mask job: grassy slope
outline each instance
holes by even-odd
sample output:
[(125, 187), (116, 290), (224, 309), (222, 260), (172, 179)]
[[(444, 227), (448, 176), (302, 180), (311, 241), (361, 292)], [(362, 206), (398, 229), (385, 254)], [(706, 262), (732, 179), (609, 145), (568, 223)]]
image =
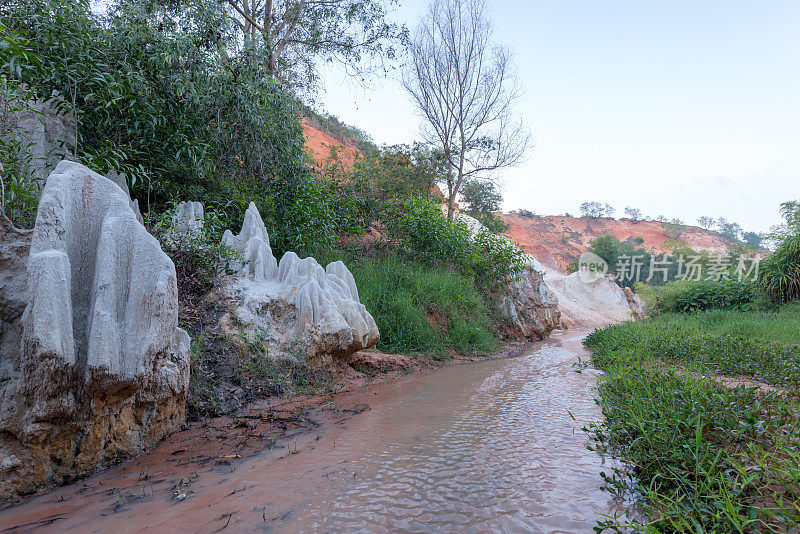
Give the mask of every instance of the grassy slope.
[[(690, 315), (664, 315), (637, 323), (614, 326), (591, 334), (585, 343), (594, 350), (593, 360), (606, 371), (598, 389), (606, 422), (590, 428), (600, 450), (617, 452), (635, 467), (633, 474), (616, 472), (605, 479), (612, 490), (642, 495), (646, 517), (638, 528), (649, 532), (676, 531), (719, 532), (788, 530), (800, 528), (800, 396), (800, 304), (795, 303), (775, 312), (712, 311)], [(717, 373), (754, 378), (785, 389), (778, 393), (742, 387), (733, 389), (722, 385), (708, 374)]]
[(356, 281), (361, 301), (377, 322), (381, 335), (378, 348), (385, 352), (408, 354), (422, 353), (438, 358), (448, 358), (448, 348), (467, 355), (486, 354), (498, 348), (498, 338), (494, 331), (491, 311), (471, 279), (449, 270), (424, 266), (392, 255), (344, 259)]

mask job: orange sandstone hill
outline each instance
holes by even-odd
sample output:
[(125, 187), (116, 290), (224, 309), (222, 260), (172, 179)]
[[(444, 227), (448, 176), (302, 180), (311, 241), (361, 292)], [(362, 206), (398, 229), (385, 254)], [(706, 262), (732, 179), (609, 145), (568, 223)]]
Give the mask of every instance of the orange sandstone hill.
[[(630, 219), (616, 219), (604, 217), (528, 216), (513, 213), (500, 215), (510, 227), (506, 234), (511, 240), (517, 242), (525, 252), (531, 254), (546, 266), (563, 272), (572, 259), (590, 249), (590, 241), (598, 236), (610, 235), (622, 241), (640, 238), (644, 240), (640, 246), (646, 249), (652, 249), (657, 253), (671, 252), (671, 248), (664, 224), (658, 221), (634, 221)], [(732, 244), (716, 233), (693, 226), (686, 226), (680, 237), (687, 247), (697, 250), (706, 250), (710, 252), (723, 252)]]
[(324, 167), (326, 162), (331, 154), (331, 149), (336, 151), (340, 162), (346, 166), (351, 166), (356, 159), (361, 156), (361, 152), (356, 146), (356, 142), (346, 137), (343, 137), (344, 142), (337, 139), (323, 130), (307, 117), (302, 117), (301, 120), (305, 142), (306, 150), (316, 163), (316, 167), (320, 169)]

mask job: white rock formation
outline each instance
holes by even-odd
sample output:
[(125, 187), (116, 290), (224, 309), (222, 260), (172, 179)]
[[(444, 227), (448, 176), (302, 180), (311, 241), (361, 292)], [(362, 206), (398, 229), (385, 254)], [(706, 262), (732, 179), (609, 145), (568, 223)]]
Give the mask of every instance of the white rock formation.
[(171, 229), (174, 235), (182, 237), (189, 235), (194, 235), (202, 230), (204, 223), (204, 209), (201, 202), (182, 202), (178, 205)]
[(231, 261), (229, 268), (241, 276), (249, 277), (257, 282), (263, 282), (271, 280), (277, 275), (278, 268), (277, 261), (273, 255), (267, 231), (255, 204), (251, 202), (246, 211), (241, 231), (239, 235), (234, 236), (230, 230), (226, 230), (223, 235), (222, 242), (237, 256)]
[[(609, 274), (590, 283), (582, 281), (577, 273), (566, 275), (546, 267), (531, 255), (527, 255), (528, 267), (522, 277), (510, 285), (501, 303), (501, 311), (510, 318), (516, 330), (522, 333), (543, 331), (548, 334), (560, 322), (562, 326), (597, 327), (640, 318), (642, 311), (641, 301), (634, 295), (621, 289)], [(465, 222), (473, 233), (488, 232), (479, 221), (465, 214), (458, 214), (459, 218)]]
[(272, 253), (267, 232), (256, 206), (251, 203), (246, 213), (241, 233), (237, 236), (226, 230), (222, 240), (238, 256), (229, 267), (236, 273), (224, 288), (236, 304), (234, 322), (244, 326), (251, 332), (262, 332), (269, 356), (290, 358), (298, 361), (308, 359), (317, 364), (325, 364), (335, 359), (345, 359), (354, 352), (375, 346), (380, 337), (375, 321), (360, 302), (354, 278), (342, 262), (333, 262), (324, 269), (311, 257), (301, 259), (293, 252), (286, 252), (278, 265)]
[[(127, 195), (114, 183), (79, 164), (62, 161), (47, 179), (31, 238), (26, 270), (20, 269), (21, 259), (10, 257), (20, 246), (1, 248), (0, 270), (16, 269), (13, 275), (28, 281), (24, 294), (7, 291), (1, 295), (3, 341), (0, 357), (0, 456), (9, 460), (1, 465), (0, 498), (35, 489), (39, 485), (64, 481), (151, 446), (182, 423), (189, 375), (189, 336), (178, 327), (178, 306), (175, 267), (156, 241), (137, 220)], [(6, 332), (17, 343), (6, 343)], [(25, 313), (18, 313), (23, 301)]]
[(582, 281), (578, 273), (566, 275), (547, 268), (537, 261), (533, 256), (529, 256), (529, 263), (536, 270), (544, 273), (544, 280), (557, 297), (562, 321), (565, 326), (600, 327), (615, 323), (637, 319), (641, 310), (641, 305), (637, 297), (628, 294), (616, 284), (612, 275), (605, 275), (591, 282)]
[[(112, 170), (107, 173), (106, 177), (122, 189), (126, 196), (130, 197), (130, 192), (125, 177)], [(130, 206), (136, 216), (137, 221), (141, 224), (143, 224), (143, 219), (138, 202), (138, 199), (130, 199)]]

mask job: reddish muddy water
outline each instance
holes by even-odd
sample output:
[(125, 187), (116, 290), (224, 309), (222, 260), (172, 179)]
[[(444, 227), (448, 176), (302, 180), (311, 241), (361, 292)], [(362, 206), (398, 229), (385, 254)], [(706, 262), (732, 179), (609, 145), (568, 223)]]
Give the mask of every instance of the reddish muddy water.
[[(590, 439), (579, 428), (602, 417), (593, 399), (597, 371), (576, 372), (571, 364), (588, 357), (580, 342), (583, 333), (569, 332), (531, 346), (520, 356), (449, 367), (372, 385), (365, 390), (337, 395), (329, 405), (304, 414), (317, 425), (276, 442), (261, 438), (243, 457), (215, 450), (213, 458), (175, 448), (182, 438), (178, 434), (151, 452), (80, 482), (34, 498), (0, 513), (0, 532), (95, 532), (423, 532), (591, 532), (598, 518), (620, 511), (621, 504), (601, 489), (600, 471), (611, 471), (612, 461), (586, 449)], [(356, 406), (346, 418), (331, 416), (331, 404), (339, 415)], [(175, 461), (176, 452), (189, 457), (189, 461)]]

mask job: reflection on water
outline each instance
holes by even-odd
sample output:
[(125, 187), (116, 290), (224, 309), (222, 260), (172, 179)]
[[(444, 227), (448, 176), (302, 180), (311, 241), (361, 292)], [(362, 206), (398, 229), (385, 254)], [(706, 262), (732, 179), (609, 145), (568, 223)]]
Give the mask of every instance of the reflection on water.
[[(326, 425), (280, 452), (266, 451), (243, 461), (235, 470), (205, 472), (192, 486), (194, 494), (181, 502), (158, 496), (118, 510), (104, 516), (92, 510), (104, 504), (98, 496), (84, 513), (75, 513), (57, 522), (58, 530), (138, 531), (157, 528), (212, 532), (226, 524), (229, 531), (306, 532), (462, 531), (590, 532), (597, 519), (618, 509), (608, 493), (600, 491), (600, 470), (610, 471), (609, 461), (586, 449), (588, 438), (579, 427), (601, 416), (593, 399), (594, 371), (574, 372), (572, 364), (586, 355), (576, 334), (568, 334), (537, 345), (525, 356), (451, 367), (374, 386), (367, 391), (345, 394), (348, 401), (368, 403), (372, 408), (339, 425)], [(43, 499), (0, 514), (0, 525), (14, 526), (14, 515), (42, 518), (51, 512)]]

